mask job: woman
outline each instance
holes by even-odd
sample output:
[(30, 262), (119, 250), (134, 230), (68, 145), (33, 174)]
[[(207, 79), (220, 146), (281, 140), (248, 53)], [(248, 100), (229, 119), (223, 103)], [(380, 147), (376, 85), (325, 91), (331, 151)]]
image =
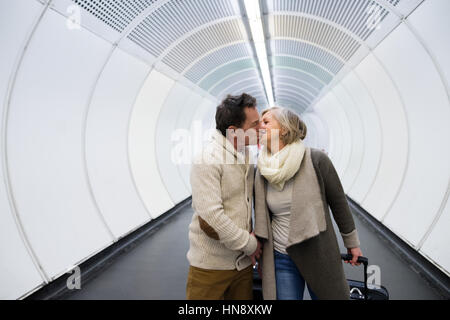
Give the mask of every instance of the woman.
[(258, 158), (257, 171), (255, 177), (255, 233), (263, 242), (263, 251), (261, 259), (263, 291), (264, 299), (302, 299), (306, 281), (312, 299), (349, 299), (349, 288), (343, 270), (338, 244), (331, 220), (328, 207), (330, 207), (348, 252), (353, 255), (351, 265), (358, 265), (357, 258), (362, 255), (354, 222), (340, 181), (331, 161), (325, 153), (317, 149), (304, 147), (303, 140), (306, 134), (306, 126), (295, 113), (287, 109), (275, 107), (262, 112), (262, 126), (263, 134), (261, 139), (264, 146)]

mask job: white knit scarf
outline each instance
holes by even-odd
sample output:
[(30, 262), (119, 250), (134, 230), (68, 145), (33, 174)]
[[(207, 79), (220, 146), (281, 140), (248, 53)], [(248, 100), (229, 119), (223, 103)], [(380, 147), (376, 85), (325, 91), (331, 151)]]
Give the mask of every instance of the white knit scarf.
[(283, 190), (285, 182), (294, 176), (298, 170), (302, 161), (305, 151), (305, 147), (301, 139), (285, 146), (281, 150), (274, 154), (270, 154), (266, 147), (264, 146), (259, 155), (257, 165), (260, 172), (276, 190), (280, 191)]

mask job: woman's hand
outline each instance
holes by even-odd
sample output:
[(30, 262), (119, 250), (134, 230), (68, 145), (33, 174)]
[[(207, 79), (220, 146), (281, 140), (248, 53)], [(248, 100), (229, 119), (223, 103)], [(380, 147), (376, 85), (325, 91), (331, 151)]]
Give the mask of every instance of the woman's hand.
[(353, 257), (352, 260), (348, 261), (345, 261), (345, 263), (351, 263), (353, 267), (354, 265), (358, 266), (361, 264), (357, 262), (359, 256), (363, 256), (361, 249), (358, 247), (355, 248), (348, 248), (347, 250), (349, 255), (350, 253)]

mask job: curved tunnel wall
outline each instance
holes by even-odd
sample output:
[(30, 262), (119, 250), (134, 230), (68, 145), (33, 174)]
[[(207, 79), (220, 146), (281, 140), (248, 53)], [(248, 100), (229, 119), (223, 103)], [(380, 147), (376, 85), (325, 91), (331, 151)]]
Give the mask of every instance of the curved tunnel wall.
[(189, 130), (192, 122), (201, 120), (217, 102), (215, 97), (176, 78), (173, 73), (160, 71), (159, 67), (98, 35), (82, 27), (74, 30), (67, 27), (67, 18), (58, 9), (58, 2), (48, 5), (37, 1), (21, 0), (1, 2), (2, 24), (0, 35), (3, 45), (1, 64), (1, 95), (4, 100), (2, 118), (2, 160), (3, 165), (1, 191), (1, 285), (0, 297), (11, 299), (27, 295), (109, 246), (114, 242), (170, 209), (190, 195), (188, 180), (188, 165), (175, 166), (170, 160), (171, 134), (176, 127)]
[[(190, 195), (188, 158), (204, 138), (204, 131), (213, 127), (214, 108), (224, 95), (246, 89), (257, 98), (260, 109), (267, 107), (264, 90), (241, 8), (237, 1), (216, 0), (208, 2), (217, 12), (199, 5), (194, 9), (205, 12), (189, 19), (188, 28), (175, 23), (169, 32), (163, 22), (190, 12), (170, 1), (142, 0), (140, 6), (114, 9), (125, 12), (114, 20), (108, 7), (89, 8), (94, 14), (81, 14), (81, 27), (70, 23), (74, 3), (84, 6), (90, 1), (5, 0), (0, 3), (0, 38), (2, 45), (0, 64), (1, 129), (0, 240), (0, 299), (14, 299), (27, 296), (136, 229), (167, 211)], [(343, 57), (352, 57), (342, 48), (334, 48), (343, 55), (325, 55), (333, 49), (309, 34), (289, 34), (281, 18), (288, 9), (277, 7), (284, 1), (268, 1), (268, 21), (272, 53), (271, 67), (277, 103), (301, 111), (309, 129), (307, 144), (327, 151), (337, 168), (347, 194), (395, 233), (449, 275), (450, 257), (445, 245), (448, 241), (449, 212), (448, 197), (450, 151), (447, 146), (450, 130), (446, 124), (450, 117), (449, 104), (450, 50), (447, 37), (450, 27), (444, 15), (450, 8), (446, 0), (428, 0), (417, 7), (405, 7), (405, 16), (385, 39), (376, 34), (369, 40), (378, 45), (371, 50), (352, 51), (358, 58), (350, 68)], [(323, 17), (314, 22), (294, 13), (287, 18), (305, 25), (327, 21)], [(173, 147), (183, 139), (188, 139), (188, 152)], [(165, 30), (167, 36), (158, 38), (147, 30)], [(303, 59), (293, 57), (294, 49), (304, 53)], [(350, 45), (355, 45), (345, 34), (336, 32)]]

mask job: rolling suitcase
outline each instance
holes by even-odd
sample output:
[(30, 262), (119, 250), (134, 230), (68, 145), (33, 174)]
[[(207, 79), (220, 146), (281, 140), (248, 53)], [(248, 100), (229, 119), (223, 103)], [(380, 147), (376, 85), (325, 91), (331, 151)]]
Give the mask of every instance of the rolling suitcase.
[[(373, 287), (369, 288), (367, 282), (367, 277), (368, 259), (365, 257), (359, 257), (357, 262), (362, 263), (364, 267), (364, 281), (359, 281), (347, 279), (350, 289), (350, 300), (389, 300), (389, 294), (386, 288), (382, 286)], [(352, 260), (352, 254), (341, 254), (341, 259), (347, 261)]]
[(257, 266), (254, 266), (253, 269), (253, 300), (259, 301), (263, 300), (262, 289), (262, 282), (261, 278), (260, 278), (257, 270)]
[[(365, 257), (359, 257), (358, 262), (363, 264), (364, 268), (364, 281), (347, 280), (350, 288), (350, 300), (389, 300), (389, 294), (386, 288), (382, 286), (375, 288), (368, 288), (367, 281), (367, 277), (368, 259)], [(260, 278), (255, 265), (253, 272), (253, 300), (263, 300), (262, 293), (262, 282)], [(349, 254), (341, 254), (342, 260), (350, 261), (353, 257)]]

